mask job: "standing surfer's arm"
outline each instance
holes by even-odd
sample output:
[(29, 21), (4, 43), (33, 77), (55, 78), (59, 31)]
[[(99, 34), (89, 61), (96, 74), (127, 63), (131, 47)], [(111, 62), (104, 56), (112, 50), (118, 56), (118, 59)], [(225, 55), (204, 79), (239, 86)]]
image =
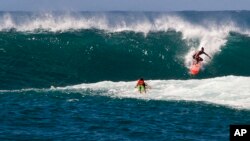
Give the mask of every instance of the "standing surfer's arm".
[(192, 55), (193, 59), (196, 57), (196, 54), (194, 54)]
[(208, 54), (204, 52), (204, 54), (210, 58), (211, 60), (211, 58)]
[(194, 56), (195, 56), (196, 59), (198, 56), (199, 56), (197, 52)]

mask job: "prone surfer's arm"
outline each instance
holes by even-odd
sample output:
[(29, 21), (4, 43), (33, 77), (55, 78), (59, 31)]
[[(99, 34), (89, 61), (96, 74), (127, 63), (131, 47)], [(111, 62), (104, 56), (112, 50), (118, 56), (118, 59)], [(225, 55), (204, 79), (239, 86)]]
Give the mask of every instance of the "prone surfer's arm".
[(148, 89), (152, 89), (151, 88), (147, 83), (145, 83), (145, 87), (146, 85)]
[(135, 88), (138, 87), (138, 81), (135, 87)]

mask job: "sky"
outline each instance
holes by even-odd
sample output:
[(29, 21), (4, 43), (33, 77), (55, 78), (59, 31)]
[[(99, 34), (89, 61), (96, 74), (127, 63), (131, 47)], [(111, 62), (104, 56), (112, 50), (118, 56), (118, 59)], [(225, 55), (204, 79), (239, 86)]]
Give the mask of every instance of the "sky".
[(183, 11), (187, 10), (204, 11), (212, 11), (235, 10), (250, 10), (250, 0), (0, 0), (0, 11)]

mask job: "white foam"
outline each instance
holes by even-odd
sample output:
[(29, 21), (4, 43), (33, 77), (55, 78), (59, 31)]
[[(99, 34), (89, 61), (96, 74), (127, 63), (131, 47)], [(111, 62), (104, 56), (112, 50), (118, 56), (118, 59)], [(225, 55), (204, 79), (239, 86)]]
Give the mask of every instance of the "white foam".
[(250, 109), (250, 87), (249, 85), (250, 81), (250, 77), (230, 76), (225, 76), (227, 77), (222, 77), (206, 79), (198, 80), (151, 80), (146, 82), (152, 87), (146, 94), (139, 94), (134, 87), (137, 82), (114, 82), (106, 81), (90, 84), (83, 84), (71, 86), (63, 87), (59, 87), (55, 90), (68, 91), (79, 91), (77, 92), (88, 90), (101, 91), (101, 95), (120, 98), (131, 98), (151, 100), (165, 100), (167, 101), (172, 100), (196, 101), (200, 101), (222, 105), (229, 106), (234, 108), (245, 109)]
[(75, 86), (57, 87), (52, 87), (48, 89), (38, 89), (34, 88), (17, 90), (0, 90), (0, 93), (19, 93), (33, 91), (41, 93), (46, 92), (60, 91), (69, 94), (77, 92), (78, 93), (86, 94), (86, 92), (89, 91), (87, 94), (96, 95), (96, 94), (116, 98), (131, 98), (147, 100), (180, 101), (199, 101), (232, 107), (233, 108), (242, 109), (246, 109), (250, 110), (250, 87), (249, 85), (250, 81), (250, 77), (234, 76), (227, 76), (223, 77), (220, 77), (200, 80), (196, 79), (186, 80), (150, 80), (146, 81), (152, 88), (148, 90), (147, 94), (140, 94), (135, 87), (136, 81), (130, 82), (118, 82), (104, 81), (96, 83), (73, 85)]

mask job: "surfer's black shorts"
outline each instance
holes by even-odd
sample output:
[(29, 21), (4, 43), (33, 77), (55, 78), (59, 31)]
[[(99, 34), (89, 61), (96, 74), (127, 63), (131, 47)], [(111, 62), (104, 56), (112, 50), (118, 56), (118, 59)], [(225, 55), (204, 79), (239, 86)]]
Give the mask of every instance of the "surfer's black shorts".
[(204, 60), (200, 57), (195, 58), (195, 55), (193, 55), (193, 59), (197, 60), (198, 61), (202, 61)]
[(196, 60), (202, 61), (204, 60), (200, 57)]

